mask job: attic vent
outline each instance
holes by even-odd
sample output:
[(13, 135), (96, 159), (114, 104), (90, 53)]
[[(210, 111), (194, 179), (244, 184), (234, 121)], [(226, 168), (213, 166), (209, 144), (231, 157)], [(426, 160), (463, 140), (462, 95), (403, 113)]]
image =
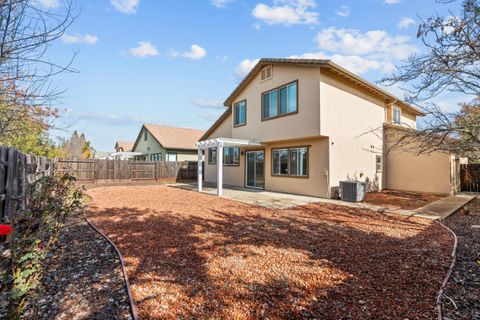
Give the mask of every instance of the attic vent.
[(272, 67), (271, 65), (266, 67), (261, 71), (261, 81), (264, 81), (269, 79), (272, 78)]

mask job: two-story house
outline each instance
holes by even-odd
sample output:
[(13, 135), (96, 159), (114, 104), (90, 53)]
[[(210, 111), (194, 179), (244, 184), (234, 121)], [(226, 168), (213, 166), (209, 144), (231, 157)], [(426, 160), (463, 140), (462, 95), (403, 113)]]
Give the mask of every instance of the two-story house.
[[(199, 156), (203, 149), (206, 155), (204, 175), (207, 182), (221, 181), (220, 193), (222, 184), (297, 194), (324, 197), (332, 197), (336, 195), (340, 181), (350, 179), (367, 181), (369, 189), (401, 188), (401, 182), (393, 186), (388, 185), (388, 166), (384, 135), (384, 126), (401, 126), (416, 127), (416, 118), (425, 114), (375, 85), (359, 77), (328, 60), (294, 59), (261, 59), (225, 101), (226, 110), (221, 116), (199, 140)], [(409, 164), (397, 163), (393, 174), (398, 181), (399, 174), (411, 180)], [(422, 185), (411, 189), (444, 193), (451, 192), (448, 188), (430, 190)], [(436, 160), (431, 164), (427, 158), (425, 166), (434, 171), (438, 165)], [(421, 173), (413, 173), (413, 177), (424, 174), (422, 168), (415, 169)], [(440, 178), (450, 181), (450, 171)], [(446, 154), (444, 161), (449, 165), (450, 156)], [(423, 184), (428, 183), (423, 176)]]

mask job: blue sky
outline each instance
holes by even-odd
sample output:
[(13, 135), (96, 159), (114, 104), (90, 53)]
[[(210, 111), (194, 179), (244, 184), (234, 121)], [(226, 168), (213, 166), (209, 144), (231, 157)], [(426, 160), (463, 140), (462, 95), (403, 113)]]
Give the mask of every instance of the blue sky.
[[(58, 63), (67, 62), (76, 51), (73, 67), (79, 73), (65, 73), (55, 78), (54, 85), (64, 91), (61, 106), (67, 109), (58, 126), (67, 127), (66, 131), (54, 131), (53, 135), (67, 136), (75, 129), (85, 133), (98, 151), (111, 151), (116, 140), (134, 140), (143, 122), (207, 129), (223, 110), (222, 102), (259, 57), (292, 57), (329, 58), (350, 70), (373, 82), (389, 74), (397, 63), (412, 53), (422, 51), (422, 46), (415, 38), (419, 16), (426, 17), (435, 12), (445, 12), (446, 6), (437, 4), (434, 0), (364, 0), (360, 1), (296, 0), (161, 0), (76, 0), (75, 5), (78, 16), (64, 37), (52, 46), (49, 52), (50, 59)], [(61, 10), (62, 2), (58, 0), (36, 0), (39, 5), (54, 10)], [(390, 88), (392, 93), (401, 95), (399, 88)]]

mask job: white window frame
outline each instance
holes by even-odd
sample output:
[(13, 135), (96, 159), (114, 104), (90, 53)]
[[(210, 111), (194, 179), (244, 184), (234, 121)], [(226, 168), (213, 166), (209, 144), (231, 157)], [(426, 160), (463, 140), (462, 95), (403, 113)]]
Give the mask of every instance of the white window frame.
[(213, 148), (208, 148), (207, 155), (207, 163), (210, 165), (216, 165), (217, 163), (217, 148), (215, 147), (211, 147)]
[[(392, 109), (392, 123), (397, 124), (401, 124), (401, 119), (402, 113), (401, 108), (397, 107), (394, 106)], [(398, 112), (398, 122), (397, 120), (395, 114), (396, 116), (397, 110)]]
[[(247, 100), (245, 99), (243, 100), (238, 102), (234, 104), (233, 120), (234, 124), (233, 122), (234, 127), (237, 127), (246, 125), (247, 107)], [(244, 112), (245, 112), (244, 116), (244, 120), (243, 122), (239, 122), (237, 123), (237, 109), (238, 107), (239, 109), (243, 102), (244, 106)], [(238, 113), (239, 114), (240, 114), (240, 110)]]
[(377, 173), (381, 173), (383, 170), (383, 156), (378, 154), (375, 157), (375, 163), (376, 171)]
[[(169, 162), (174, 162), (178, 161), (178, 153), (174, 152), (167, 152), (167, 159), (165, 159)], [(175, 156), (175, 160), (171, 160), (170, 157), (171, 156)]]
[(150, 160), (153, 161), (162, 161), (162, 153), (152, 153), (154, 154), (150, 154)]

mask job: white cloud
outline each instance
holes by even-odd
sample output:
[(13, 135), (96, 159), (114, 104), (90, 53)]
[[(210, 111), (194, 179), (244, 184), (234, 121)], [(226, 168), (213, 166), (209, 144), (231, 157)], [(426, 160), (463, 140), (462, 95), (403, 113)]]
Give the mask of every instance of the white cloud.
[(365, 73), (371, 71), (379, 71), (383, 73), (394, 71), (395, 65), (391, 62), (365, 58), (357, 55), (349, 55), (335, 54), (329, 55), (323, 52), (317, 52), (315, 53), (307, 53), (300, 55), (295, 55), (288, 57), (291, 58), (318, 59), (328, 59), (354, 73), (360, 74)]
[(217, 109), (223, 109), (223, 102), (220, 100), (201, 99), (196, 99), (198, 100), (194, 100), (193, 102), (196, 106), (204, 108)]
[(239, 77), (245, 77), (250, 71), (259, 61), (261, 59), (255, 59), (249, 60), (251, 59), (246, 59), (242, 61), (241, 61), (239, 65), (236, 67), (235, 72)]
[(171, 49), (168, 53), (169, 56), (173, 58), (181, 57), (190, 59), (194, 60), (198, 60), (206, 56), (207, 55), (207, 51), (202, 47), (196, 44), (192, 44), (190, 48), (190, 51), (180, 52), (174, 49)]
[(60, 2), (57, 0), (34, 0), (33, 3), (33, 4), (41, 7), (45, 9), (55, 9), (60, 7)]
[(417, 48), (409, 42), (411, 38), (404, 36), (392, 36), (383, 30), (371, 30), (364, 33), (354, 29), (347, 29), (331, 27), (323, 30), (319, 32), (316, 38), (317, 44), (320, 49), (338, 53), (361, 55), (367, 55), (392, 59), (405, 59), (411, 54), (417, 51)]
[(229, 4), (230, 3), (234, 1), (235, 0), (211, 0), (211, 4), (216, 7), (221, 9), (226, 8)]
[(130, 14), (136, 13), (137, 6), (139, 5), (140, 1), (141, 0), (110, 0), (111, 5), (117, 10), (123, 13)]
[(215, 58), (220, 61), (223, 62), (227, 61), (229, 58), (229, 56), (225, 55), (223, 56), (216, 56)]
[(342, 17), (348, 17), (350, 14), (350, 7), (345, 5), (342, 5), (336, 12), (336, 14)]
[(64, 43), (71, 44), (77, 43), (80, 44), (87, 44), (92, 45), (98, 42), (99, 38), (96, 36), (89, 34), (82, 35), (80, 34), (64, 34), (61, 38)]
[(131, 48), (128, 50), (128, 54), (129, 54), (136, 57), (141, 57), (156, 56), (158, 55), (158, 51), (155, 47), (154, 45), (147, 41), (140, 41), (137, 47)]
[(363, 32), (353, 29), (346, 29), (331, 27), (320, 31), (316, 37), (316, 42), (319, 49), (317, 52), (306, 53), (290, 57), (293, 58), (329, 59), (347, 69), (358, 74), (374, 71), (381, 73), (388, 73), (394, 70), (396, 64), (418, 50), (410, 41), (409, 37), (399, 36), (393, 36), (382, 30), (374, 30)]
[(251, 14), (257, 19), (269, 25), (280, 24), (289, 26), (291, 25), (302, 24), (313, 25), (318, 24), (318, 13), (311, 10), (317, 6), (314, 0), (274, 0), (272, 5), (268, 5), (263, 3), (257, 4)]
[(398, 28), (403, 29), (408, 28), (413, 25), (415, 25), (416, 21), (414, 19), (406, 17), (402, 17), (399, 22), (398, 24)]
[(395, 4), (400, 3), (400, 0), (385, 0), (384, 2), (387, 4)]

